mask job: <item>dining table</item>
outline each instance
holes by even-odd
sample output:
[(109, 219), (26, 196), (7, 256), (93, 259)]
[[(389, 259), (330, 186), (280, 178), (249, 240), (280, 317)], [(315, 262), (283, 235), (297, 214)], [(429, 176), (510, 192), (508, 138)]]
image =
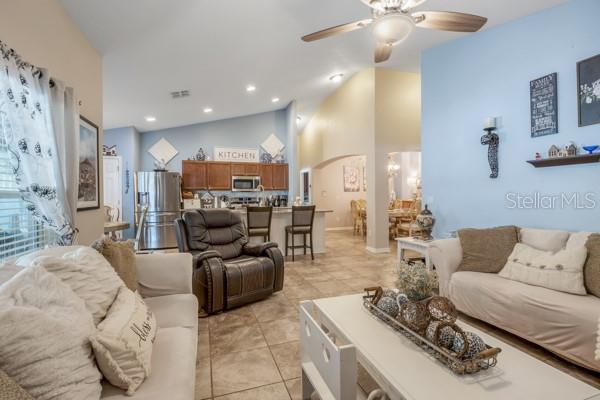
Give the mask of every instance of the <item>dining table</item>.
[[(387, 210), (389, 218), (395, 220), (395, 224), (396, 226), (400, 224), (402, 219), (411, 217), (416, 218), (417, 213), (416, 210), (405, 208), (406, 209), (399, 208), (394, 209), (389, 209)], [(363, 222), (363, 226), (366, 226), (367, 212), (366, 207), (362, 207), (358, 209), (360, 218)], [(366, 229), (362, 230), (363, 239), (366, 238)]]

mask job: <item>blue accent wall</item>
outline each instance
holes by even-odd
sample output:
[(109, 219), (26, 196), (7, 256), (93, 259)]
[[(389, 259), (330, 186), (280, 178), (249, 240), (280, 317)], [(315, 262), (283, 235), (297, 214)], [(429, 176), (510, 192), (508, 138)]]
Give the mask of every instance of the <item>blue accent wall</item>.
[(117, 154), (122, 157), (123, 163), (121, 172), (123, 185), (122, 191), (123, 197), (123, 214), (122, 219), (130, 223), (130, 228), (123, 233), (125, 238), (132, 238), (135, 236), (134, 219), (134, 172), (140, 169), (140, 146), (141, 142), (140, 133), (133, 127), (112, 129), (104, 131), (104, 144), (110, 146), (117, 145)]
[[(537, 151), (544, 155), (552, 144), (562, 147), (573, 141), (579, 146), (600, 143), (600, 125), (578, 128), (577, 103), (576, 62), (600, 54), (600, 0), (575, 0), (560, 6), (426, 50), (422, 56), (422, 142), (424, 203), (429, 203), (437, 219), (435, 235), (440, 238), (461, 227), (486, 227), (509, 224), (523, 226), (572, 230), (600, 230), (600, 163), (537, 169), (526, 163)], [(559, 134), (532, 139), (530, 133), (529, 81), (554, 72), (558, 74)], [(480, 144), (484, 119), (490, 116), (500, 117), (499, 179), (490, 179), (486, 147)], [(557, 196), (553, 208), (550, 200), (542, 200), (537, 208), (524, 201), (523, 208), (511, 208), (514, 204), (506, 196), (518, 196)], [(571, 201), (574, 195), (579, 197), (580, 209)]]
[[(196, 154), (200, 147), (204, 148), (205, 153), (213, 159), (214, 146), (248, 148), (260, 148), (260, 144), (271, 134), (275, 134), (283, 144), (287, 146), (287, 119), (285, 110), (276, 111), (222, 120), (142, 133), (141, 138), (141, 170), (150, 170), (154, 169), (154, 160), (148, 152), (149, 148), (163, 137), (180, 152), (167, 166), (169, 170), (181, 172), (181, 162)], [(285, 157), (287, 162), (289, 156), (286, 150)]]

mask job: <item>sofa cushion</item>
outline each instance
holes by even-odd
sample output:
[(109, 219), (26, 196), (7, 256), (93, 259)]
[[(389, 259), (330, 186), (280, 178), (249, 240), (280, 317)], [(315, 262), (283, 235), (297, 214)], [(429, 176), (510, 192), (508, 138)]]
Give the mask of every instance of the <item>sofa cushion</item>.
[(132, 239), (124, 242), (116, 242), (109, 238), (105, 237), (93, 242), (91, 246), (106, 258), (106, 259), (115, 270), (119, 276), (130, 290), (135, 291), (138, 289), (138, 280), (134, 247), (134, 243)]
[(577, 363), (593, 370), (600, 371), (600, 361), (594, 360), (594, 354), (598, 324), (598, 315), (600, 308), (600, 298), (591, 295), (578, 296), (505, 279), (495, 274), (490, 274), (471, 272), (457, 272), (452, 275), (449, 286), (449, 296), (459, 310), (469, 315), (490, 323), (542, 346)]
[(33, 400), (33, 398), (20, 386), (4, 372), (5, 371), (0, 370), (0, 400)]
[(516, 227), (511, 226), (486, 229), (462, 229), (458, 231), (460, 242), (462, 249), (462, 260), (457, 271), (469, 271), (493, 273), (499, 272), (504, 266), (509, 256), (518, 240), (518, 231)]
[[(584, 278), (585, 286), (588, 292), (600, 298), (600, 234), (591, 234), (586, 243), (586, 247), (588, 251), (588, 257), (584, 269)], [(600, 333), (599, 338), (600, 340)]]
[(92, 248), (86, 247), (80, 247), (73, 251), (64, 253), (62, 257), (40, 256), (32, 260), (32, 265), (41, 265), (49, 272), (53, 273), (72, 289), (85, 303), (87, 308), (92, 314), (96, 325), (103, 320), (116, 297), (119, 289), (125, 285), (105, 258)]
[(198, 301), (195, 295), (189, 294), (178, 294), (174, 295), (170, 295), (143, 299), (147, 306), (154, 314), (159, 328), (182, 327), (191, 328), (197, 326), (198, 310)]
[(116, 400), (120, 399), (169, 400), (190, 400), (194, 398), (196, 372), (197, 328), (171, 327), (173, 328), (160, 328), (157, 333), (153, 348), (152, 361), (152, 373), (139, 388), (133, 397), (127, 396), (124, 391), (113, 386), (107, 382), (103, 383), (102, 399)]
[(90, 338), (98, 364), (105, 378), (114, 385), (127, 390), (127, 395), (132, 395), (142, 383), (146, 377), (150, 375), (151, 367), (151, 357), (153, 345), (157, 330), (157, 324), (154, 315), (147, 307), (139, 295), (131, 291), (127, 287), (123, 286), (104, 320), (98, 326), (97, 332)]
[(565, 247), (571, 233), (565, 231), (541, 229), (521, 228), (519, 232), (520, 238), (520, 242), (534, 248), (539, 250), (556, 252)]
[(92, 351), (88, 337), (94, 333), (93, 320), (83, 301), (65, 284), (58, 278), (40, 266), (34, 266), (23, 270), (6, 283), (0, 286), (0, 368), (4, 371), (33, 397), (40, 400), (51, 399), (77, 400), (98, 398), (101, 390), (100, 381), (102, 377), (93, 360)]
[(584, 246), (565, 248), (556, 252), (538, 250), (522, 243), (518, 243), (509, 257), (505, 267), (498, 273), (501, 277), (529, 284), (574, 294), (583, 295), (587, 293), (584, 286), (583, 269), (587, 256), (587, 250)]

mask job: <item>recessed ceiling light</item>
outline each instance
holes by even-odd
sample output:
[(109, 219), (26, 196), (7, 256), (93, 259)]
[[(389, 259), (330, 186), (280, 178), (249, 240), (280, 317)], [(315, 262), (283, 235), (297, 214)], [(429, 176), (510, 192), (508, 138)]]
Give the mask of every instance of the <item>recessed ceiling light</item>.
[(152, 116), (146, 116), (145, 119), (147, 122), (154, 122), (156, 121), (156, 117)]
[(329, 78), (331, 82), (336, 83), (337, 83), (341, 82), (344, 76), (345, 75), (341, 73), (333, 75)]
[(204, 113), (212, 113), (213, 111), (213, 109), (209, 107), (205, 107), (203, 110)]
[(247, 86), (246, 89), (247, 92), (252, 92), (256, 91), (256, 86), (255, 86), (251, 84)]
[(273, 97), (272, 100), (273, 103), (276, 103), (280, 101), (281, 100), (277, 97)]

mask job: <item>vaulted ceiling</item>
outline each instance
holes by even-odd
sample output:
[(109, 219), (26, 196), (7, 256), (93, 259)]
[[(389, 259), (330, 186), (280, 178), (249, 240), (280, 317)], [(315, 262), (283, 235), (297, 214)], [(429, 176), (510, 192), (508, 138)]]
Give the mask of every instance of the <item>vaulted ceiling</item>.
[[(103, 57), (104, 103), (104, 129), (126, 126), (135, 126), (144, 131), (257, 113), (283, 108), (295, 98), (298, 103), (298, 112), (306, 121), (321, 101), (337, 86), (328, 79), (334, 73), (344, 73), (346, 78), (359, 70), (373, 66), (373, 42), (368, 28), (313, 43), (304, 43), (299, 39), (302, 35), (331, 26), (370, 17), (370, 10), (358, 0), (60, 0), (70, 14)], [(477, 14), (490, 18), (485, 29), (566, 2), (566, 0), (429, 0), (418, 10), (449, 10)], [(390, 60), (380, 67), (419, 72), (421, 50), (461, 37), (463, 34), (417, 29), (408, 39), (396, 47)], [(170, 91), (189, 90), (191, 96), (173, 100)], [(245, 89), (248, 84), (256, 85), (257, 90), (249, 94)], [(145, 122), (145, 116), (156, 116), (156, 122)], [(202, 112), (207, 107), (213, 108), (212, 114)], [(281, 99), (276, 103), (271, 102), (274, 97)]]

